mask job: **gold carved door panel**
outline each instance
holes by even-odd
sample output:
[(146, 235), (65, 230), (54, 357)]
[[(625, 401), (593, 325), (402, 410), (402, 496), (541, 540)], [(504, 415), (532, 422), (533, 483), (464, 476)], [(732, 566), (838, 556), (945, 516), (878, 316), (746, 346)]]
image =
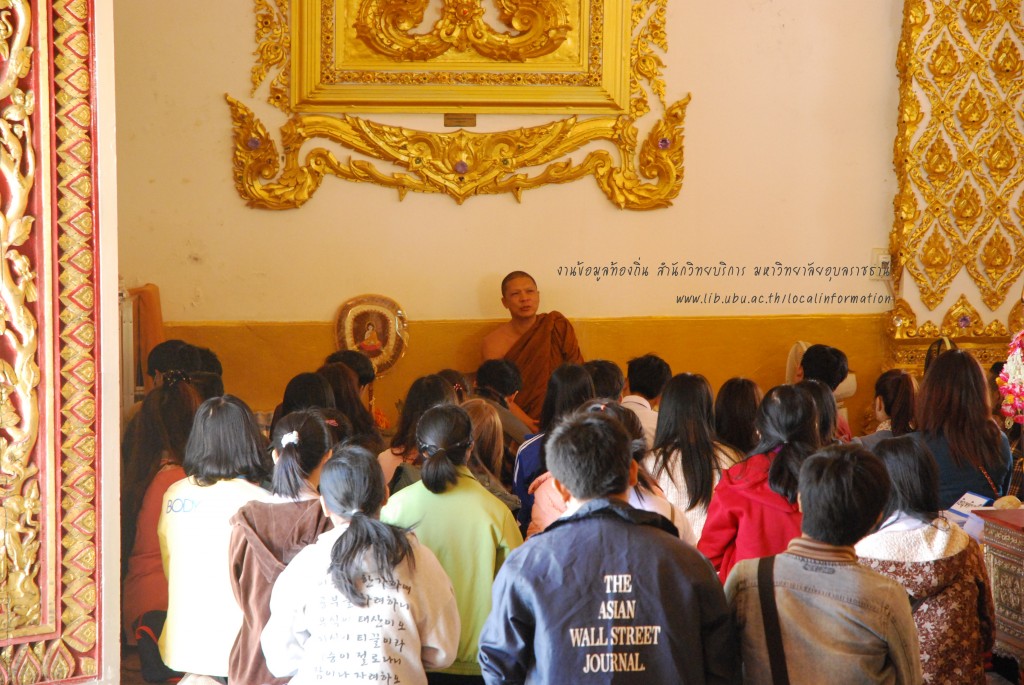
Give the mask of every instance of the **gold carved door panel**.
[(0, 683), (34, 683), (86, 678), (99, 674), (99, 531), (98, 352), (98, 278), (94, 126), (94, 38), (91, 3), (85, 0), (32, 3), (27, 0), (0, 0), (0, 500)]

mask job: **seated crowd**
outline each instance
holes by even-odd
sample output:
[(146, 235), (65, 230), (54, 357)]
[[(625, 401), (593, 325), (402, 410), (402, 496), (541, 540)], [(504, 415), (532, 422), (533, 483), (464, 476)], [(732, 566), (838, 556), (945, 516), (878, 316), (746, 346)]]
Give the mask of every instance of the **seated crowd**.
[[(845, 354), (819, 344), (807, 349), (795, 383), (763, 391), (749, 379), (731, 378), (717, 390), (699, 373), (673, 374), (665, 361), (650, 353), (630, 361), (624, 371), (611, 361), (575, 359), (553, 367), (531, 413), (515, 404), (524, 379), (509, 358), (487, 358), (470, 378), (450, 368), (415, 380), (405, 396), (393, 435), (385, 440), (361, 398), (374, 377), (372, 364), (358, 352), (340, 352), (289, 382), (266, 437), (246, 404), (210, 381), (211, 357), (178, 340), (157, 346), (148, 363), (156, 384), (126, 426), (123, 448), (123, 623), (128, 642), (137, 643), (145, 679), (258, 685), (289, 682), (472, 683), (985, 683), (986, 660), (993, 646), (994, 609), (980, 546), (941, 513), (968, 491), (995, 499), (1011, 490), (1011, 445), (993, 417), (993, 400), (983, 368), (968, 352), (952, 349), (933, 359), (920, 385), (906, 371), (885, 371), (875, 386), (876, 432), (853, 438), (832, 394), (848, 373)], [(519, 276), (512, 283), (510, 304), (530, 297), (529, 283)]]

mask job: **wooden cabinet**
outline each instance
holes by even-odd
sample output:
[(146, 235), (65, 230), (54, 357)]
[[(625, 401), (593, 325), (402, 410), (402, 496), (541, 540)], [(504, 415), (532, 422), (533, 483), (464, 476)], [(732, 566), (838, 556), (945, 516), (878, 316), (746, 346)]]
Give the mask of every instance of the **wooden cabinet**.
[(996, 643), (994, 651), (998, 654), (1015, 659), (1019, 665), (1024, 665), (1024, 509), (1010, 510), (992, 510), (975, 512), (984, 522), (982, 541), (996, 609)]

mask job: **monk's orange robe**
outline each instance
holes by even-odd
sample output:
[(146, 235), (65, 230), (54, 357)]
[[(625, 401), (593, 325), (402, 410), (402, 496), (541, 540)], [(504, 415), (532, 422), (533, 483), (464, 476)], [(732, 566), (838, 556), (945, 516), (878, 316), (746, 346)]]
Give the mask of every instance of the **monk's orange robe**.
[(559, 312), (553, 311), (545, 314), (539, 314), (534, 325), (522, 335), (505, 355), (506, 359), (516, 364), (522, 376), (523, 386), (515, 401), (534, 421), (539, 418), (546, 393), (546, 386), (553, 371), (563, 363), (583, 363), (583, 359), (572, 324)]

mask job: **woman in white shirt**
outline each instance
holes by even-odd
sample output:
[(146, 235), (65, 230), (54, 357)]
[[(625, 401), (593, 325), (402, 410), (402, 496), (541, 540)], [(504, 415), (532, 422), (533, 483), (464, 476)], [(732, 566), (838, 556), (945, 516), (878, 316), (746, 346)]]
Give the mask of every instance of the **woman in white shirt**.
[(262, 634), (262, 645), (269, 671), (280, 677), (292, 676), (291, 684), (368, 681), (426, 685), (425, 668), (443, 668), (454, 662), (460, 634), (459, 614), (451, 582), (435, 556), (407, 530), (380, 522), (378, 513), (388, 497), (381, 468), (373, 454), (358, 446), (337, 446), (320, 474), (321, 505), (335, 528), (320, 535), (315, 543), (303, 549), (277, 578), (270, 600), (271, 617)]
[(703, 375), (684, 373), (673, 377), (663, 390), (653, 450), (644, 459), (643, 464), (656, 480), (670, 502), (684, 512), (698, 540), (703, 529), (714, 488), (721, 476), (721, 472), (740, 460), (740, 455), (715, 439), (713, 398), (711, 386)]

